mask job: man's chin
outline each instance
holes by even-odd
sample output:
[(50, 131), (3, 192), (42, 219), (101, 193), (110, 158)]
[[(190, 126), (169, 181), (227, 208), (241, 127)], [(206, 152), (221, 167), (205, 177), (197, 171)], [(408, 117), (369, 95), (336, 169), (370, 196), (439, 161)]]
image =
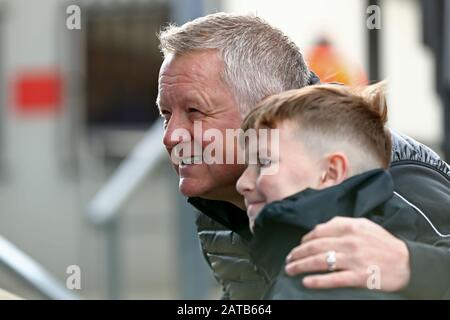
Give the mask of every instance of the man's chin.
[(184, 196), (189, 197), (200, 197), (205, 199), (212, 200), (229, 201), (226, 194), (223, 190), (221, 191), (212, 187), (212, 184), (206, 185), (204, 179), (199, 181), (196, 179), (180, 179), (179, 190)]
[(181, 178), (179, 184), (179, 190), (184, 196), (189, 197), (205, 197), (208, 193), (209, 189), (203, 186), (202, 186), (200, 181), (193, 181), (197, 179), (195, 179)]

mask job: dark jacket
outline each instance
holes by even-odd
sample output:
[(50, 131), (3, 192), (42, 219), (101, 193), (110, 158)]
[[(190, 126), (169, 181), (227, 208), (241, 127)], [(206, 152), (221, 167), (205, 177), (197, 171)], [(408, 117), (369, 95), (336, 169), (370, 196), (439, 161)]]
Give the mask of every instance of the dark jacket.
[[(248, 229), (248, 220), (244, 211), (226, 202), (207, 200), (199, 198), (191, 198), (187, 200), (200, 211), (197, 217), (197, 229), (203, 253), (206, 260), (223, 289), (223, 298), (238, 299), (258, 299), (264, 290), (265, 284), (263, 275), (255, 270), (255, 266), (250, 260), (250, 252), (249, 243), (252, 237)], [(392, 162), (390, 172), (394, 181), (394, 190), (419, 208), (442, 234), (450, 234), (450, 167), (436, 155), (433, 151), (414, 140), (398, 133), (392, 131)], [(410, 298), (450, 298), (450, 243), (449, 238), (443, 238), (431, 245), (416, 241), (405, 240), (410, 253), (411, 277), (410, 282), (404, 293)], [(429, 272), (429, 265), (433, 265), (433, 272)]]
[(311, 290), (302, 286), (301, 279), (305, 276), (291, 277), (285, 274), (284, 270), (285, 258), (292, 248), (299, 244), (299, 236), (303, 236), (319, 224), (324, 223), (336, 216), (343, 216), (359, 218), (364, 217), (380, 225), (392, 234), (401, 239), (432, 244), (441, 239), (425, 218), (400, 197), (394, 194), (394, 186), (390, 173), (378, 168), (350, 178), (336, 186), (321, 190), (307, 189), (284, 199), (266, 205), (255, 222), (254, 235), (250, 245), (252, 259), (264, 275), (268, 288), (264, 296), (268, 299), (401, 299), (406, 297), (399, 293), (387, 293), (377, 290), (346, 288), (327, 290)]

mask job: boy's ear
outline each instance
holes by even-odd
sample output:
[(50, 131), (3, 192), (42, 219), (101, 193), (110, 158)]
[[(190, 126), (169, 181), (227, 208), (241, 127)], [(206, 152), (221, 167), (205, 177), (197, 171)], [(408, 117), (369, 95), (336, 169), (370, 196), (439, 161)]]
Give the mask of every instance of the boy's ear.
[(333, 186), (339, 184), (345, 180), (348, 176), (349, 172), (349, 162), (347, 156), (344, 154), (339, 152), (337, 153), (333, 153), (327, 156), (324, 160), (323, 165), (323, 169), (320, 181), (320, 189), (325, 188)]

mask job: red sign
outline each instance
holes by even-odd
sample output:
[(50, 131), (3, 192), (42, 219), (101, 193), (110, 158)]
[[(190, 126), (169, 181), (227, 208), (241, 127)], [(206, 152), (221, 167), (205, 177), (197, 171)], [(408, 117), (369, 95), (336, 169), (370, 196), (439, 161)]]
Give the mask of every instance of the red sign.
[(55, 113), (59, 108), (61, 104), (62, 90), (62, 82), (59, 73), (55, 71), (28, 71), (18, 74), (14, 83), (14, 105), (18, 112), (23, 114), (36, 113)]

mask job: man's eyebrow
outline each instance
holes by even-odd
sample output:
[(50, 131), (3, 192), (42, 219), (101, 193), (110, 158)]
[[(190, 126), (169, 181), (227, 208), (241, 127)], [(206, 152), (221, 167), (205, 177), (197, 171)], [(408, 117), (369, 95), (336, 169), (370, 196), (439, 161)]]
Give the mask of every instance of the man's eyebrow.
[(155, 102), (158, 109), (159, 116), (163, 117), (164, 116), (162, 112), (162, 107), (160, 102), (159, 95)]
[(158, 95), (155, 101), (156, 106), (160, 109), (160, 99), (159, 95)]
[(166, 107), (164, 103), (162, 102), (161, 101), (160, 97), (158, 96), (155, 102), (156, 104), (156, 105), (160, 111), (164, 108)]

